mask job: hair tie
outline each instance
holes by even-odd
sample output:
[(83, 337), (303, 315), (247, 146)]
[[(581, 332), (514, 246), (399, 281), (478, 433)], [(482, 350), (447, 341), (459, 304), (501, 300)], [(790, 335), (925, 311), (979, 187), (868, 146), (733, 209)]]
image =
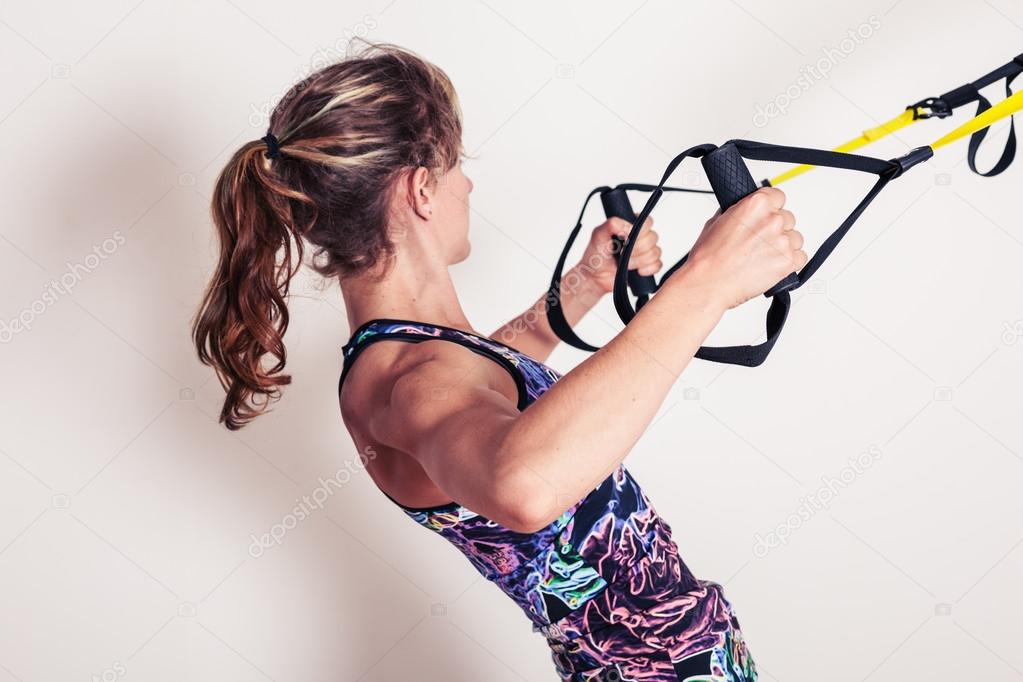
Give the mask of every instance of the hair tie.
[(278, 139), (269, 131), (262, 139), (267, 145), (267, 150), (265, 154), (266, 157), (272, 159), (280, 158), (280, 148)]

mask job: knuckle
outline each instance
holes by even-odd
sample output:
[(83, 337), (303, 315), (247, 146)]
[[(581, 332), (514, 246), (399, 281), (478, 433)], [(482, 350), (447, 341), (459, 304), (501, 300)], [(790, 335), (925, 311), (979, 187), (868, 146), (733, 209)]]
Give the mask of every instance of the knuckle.
[(748, 196), (747, 203), (750, 208), (757, 211), (763, 210), (768, 206), (770, 202), (768, 197), (763, 190), (759, 190)]
[(784, 192), (776, 187), (766, 187), (762, 189), (767, 197), (768, 196), (781, 206), (784, 205), (786, 197)]

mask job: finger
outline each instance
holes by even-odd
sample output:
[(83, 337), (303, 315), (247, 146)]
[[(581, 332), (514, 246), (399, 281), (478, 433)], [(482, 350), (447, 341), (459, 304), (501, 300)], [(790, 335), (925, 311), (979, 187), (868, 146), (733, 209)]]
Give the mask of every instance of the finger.
[(780, 209), (777, 213), (782, 216), (783, 222), (782, 231), (790, 231), (795, 227), (796, 221), (794, 214), (790, 211), (786, 209)]
[(652, 231), (653, 224), (653, 220), (652, 216), (647, 216), (644, 222), (640, 232), (641, 235), (649, 233)]
[(659, 236), (655, 231), (651, 230), (640, 235), (635, 242), (634, 252), (640, 252), (648, 250), (657, 244)]
[(770, 207), (774, 210), (781, 210), (785, 203), (786, 197), (783, 191), (775, 187), (763, 187), (756, 190), (756, 193), (761, 194), (767, 199)]
[(793, 250), (798, 250), (802, 248), (804, 244), (804, 236), (798, 231), (793, 229), (785, 233), (787, 236)]
[(631, 232), (632, 226), (630, 222), (618, 217), (611, 217), (603, 224), (611, 235), (626, 237)]
[(767, 238), (772, 238), (783, 234), (784, 222), (784, 218), (779, 211), (767, 216), (761, 224), (759, 234)]
[(635, 269), (659, 260), (662, 254), (660, 247), (655, 246), (647, 250), (638, 253), (634, 251), (629, 262), (630, 268)]
[(798, 250), (792, 253), (793, 270), (796, 271), (801, 270), (805, 266), (808, 261), (808, 256), (806, 252), (802, 250)]
[(637, 268), (633, 268), (642, 276), (654, 275), (658, 273), (663, 269), (663, 264), (659, 259), (643, 265)]

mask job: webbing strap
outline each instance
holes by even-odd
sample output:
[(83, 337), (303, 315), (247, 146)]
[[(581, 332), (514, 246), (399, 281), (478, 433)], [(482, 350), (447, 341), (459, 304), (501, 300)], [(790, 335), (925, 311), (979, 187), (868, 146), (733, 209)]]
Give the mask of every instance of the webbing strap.
[[(846, 142), (833, 149), (836, 152), (852, 152), (907, 126), (924, 119), (918, 115), (915, 109), (909, 108), (894, 118), (876, 127), (864, 131), (861, 135)], [(772, 178), (767, 182), (771, 186), (776, 186), (814, 168), (812, 165), (802, 164)]]
[[(747, 159), (796, 163), (852, 170), (878, 175), (878, 180), (864, 198), (838, 227), (828, 237), (798, 274), (798, 283), (791, 289), (796, 289), (807, 281), (827, 258), (856, 221), (885, 186), (910, 166), (895, 160), (889, 161), (846, 153), (772, 144), (743, 140), (733, 140), (728, 144), (733, 144), (742, 156)], [(694, 356), (707, 361), (752, 367), (762, 364), (773, 348), (786, 322), (791, 305), (790, 292), (784, 291), (773, 296), (765, 321), (766, 340), (758, 344), (727, 346), (702, 346)], [(623, 322), (628, 324), (638, 312), (631, 304), (626, 286), (627, 269), (620, 264), (627, 261), (643, 222), (656, 204), (661, 194), (654, 192), (644, 207), (625, 242), (615, 281), (614, 304)], [(686, 158), (703, 156), (717, 148), (713, 145), (700, 145), (682, 152), (670, 163), (661, 182), (662, 186), (681, 162)], [(688, 252), (681, 260), (669, 269), (659, 283), (658, 288), (688, 259)]]
[[(1000, 174), (1010, 166), (1014, 159), (1016, 152), (1016, 136), (1014, 124), (1014, 118), (1010, 117), (1009, 132), (1005, 146), (999, 159), (991, 169), (985, 172), (978, 170), (976, 163), (976, 158), (980, 148), (989, 131), (988, 126), (972, 134), (969, 143), (967, 160), (971, 171), (983, 177), (991, 177)], [(977, 114), (978, 116), (993, 108), (987, 98), (979, 96)], [(1006, 96), (1008, 100), (1013, 95), (1011, 86), (1017, 74), (1007, 78), (1005, 84)]]
[[(1023, 110), (1023, 91), (1010, 95), (997, 105), (981, 108), (979, 115), (928, 146), (919, 147), (896, 159), (884, 160), (843, 152), (779, 145), (743, 140), (732, 140), (724, 146), (732, 146), (739, 166), (743, 166), (742, 158), (845, 169), (878, 175), (878, 180), (847, 217), (825, 240), (795, 277), (795, 281), (784, 289), (773, 288), (764, 295), (773, 299), (766, 318), (766, 340), (761, 344), (718, 347), (701, 346), (694, 357), (720, 363), (754, 366), (761, 364), (771, 351), (787, 319), (790, 303), (789, 291), (804, 285), (830, 255), (858, 219), (886, 185), (912, 167), (931, 158), (934, 150), (969, 135), (972, 142), (992, 124)], [(703, 157), (715, 151), (715, 157), (726, 151), (711, 144), (693, 146), (678, 155), (670, 162), (657, 186), (628, 186), (652, 191), (650, 197), (636, 218), (619, 254), (613, 292), (614, 305), (622, 321), (627, 324), (634, 318), (640, 306), (633, 307), (628, 291), (628, 264), (641, 228), (665, 191), (698, 191), (664, 187), (674, 170), (686, 159)], [(547, 312), (552, 327), (559, 337), (577, 348), (594, 351), (599, 349), (580, 340), (565, 319), (560, 307), (561, 276), (567, 255), (581, 227), (582, 213), (560, 256), (552, 281)], [(688, 259), (688, 253), (668, 270), (657, 285), (658, 290)], [(989, 174), (996, 174), (1008, 154), (1010, 160), (1015, 151), (1015, 130), (1010, 128), (1011, 153), (1003, 153), (1002, 159)], [(1023, 71), (1023, 54), (1013, 61), (1019, 68), (1014, 75), (1006, 76), (1008, 89), (1014, 76)], [(731, 184), (733, 173), (726, 171), (726, 183)], [(587, 202), (595, 194), (608, 188), (597, 188), (587, 198)], [(747, 169), (741, 169), (751, 183)]]
[(561, 290), (564, 267), (570, 251), (582, 227), (582, 222), (586, 207), (592, 197), (610, 188), (602, 187), (597, 187), (588, 194), (575, 226), (573, 227), (556, 264), (546, 298), (545, 306), (548, 322), (554, 332), (561, 340), (578, 349), (593, 352), (600, 348), (589, 344), (577, 335), (565, 317), (561, 304)]
[[(660, 186), (638, 183), (622, 183), (613, 188), (605, 186), (595, 188), (587, 195), (575, 225), (572, 229), (555, 266), (545, 302), (545, 309), (548, 322), (557, 337), (569, 345), (584, 351), (595, 352), (600, 347), (589, 344), (577, 335), (565, 317), (561, 302), (564, 269), (569, 254), (582, 227), (584, 215), (591, 199), (598, 194), (615, 189), (650, 192), (671, 192), (709, 194), (712, 190)], [(646, 301), (645, 297), (637, 301), (637, 307)], [(574, 286), (570, 281), (569, 286)]]
[(1023, 109), (1023, 90), (1012, 95), (996, 105), (987, 107), (976, 117), (947, 134), (930, 145), (933, 149), (937, 149), (968, 135), (975, 135), (999, 120), (1013, 115)]
[[(892, 119), (835, 148), (835, 152), (849, 152), (878, 140), (920, 120), (933, 117), (943, 118), (951, 115), (953, 110), (976, 101), (979, 106), (974, 116), (979, 116), (992, 106), (989, 100), (981, 94), (979, 90), (1005, 78), (1006, 98), (1013, 95), (1011, 86), (1014, 80), (1023, 70), (1023, 53), (1010, 61), (976, 80), (949, 91), (935, 98), (928, 98), (908, 107), (904, 112)], [(986, 127), (975, 132), (971, 138), (968, 150), (968, 163), (971, 170), (984, 177), (992, 177), (1006, 170), (1014, 160), (1016, 149), (1016, 140), (1014, 121), (1010, 118), (1010, 128), (1008, 140), (1000, 158), (990, 170), (985, 172), (979, 171), (976, 164), (976, 157), (988, 131)], [(812, 169), (813, 165), (801, 165), (767, 180), (765, 184), (776, 186)]]

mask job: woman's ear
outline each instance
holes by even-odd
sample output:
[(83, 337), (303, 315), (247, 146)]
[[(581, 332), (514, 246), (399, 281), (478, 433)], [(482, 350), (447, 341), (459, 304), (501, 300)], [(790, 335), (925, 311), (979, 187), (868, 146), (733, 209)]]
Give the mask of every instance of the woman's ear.
[(433, 176), (427, 168), (419, 167), (412, 172), (409, 185), (411, 205), (416, 214), (423, 220), (431, 219), (435, 203), (435, 192), (432, 186)]

